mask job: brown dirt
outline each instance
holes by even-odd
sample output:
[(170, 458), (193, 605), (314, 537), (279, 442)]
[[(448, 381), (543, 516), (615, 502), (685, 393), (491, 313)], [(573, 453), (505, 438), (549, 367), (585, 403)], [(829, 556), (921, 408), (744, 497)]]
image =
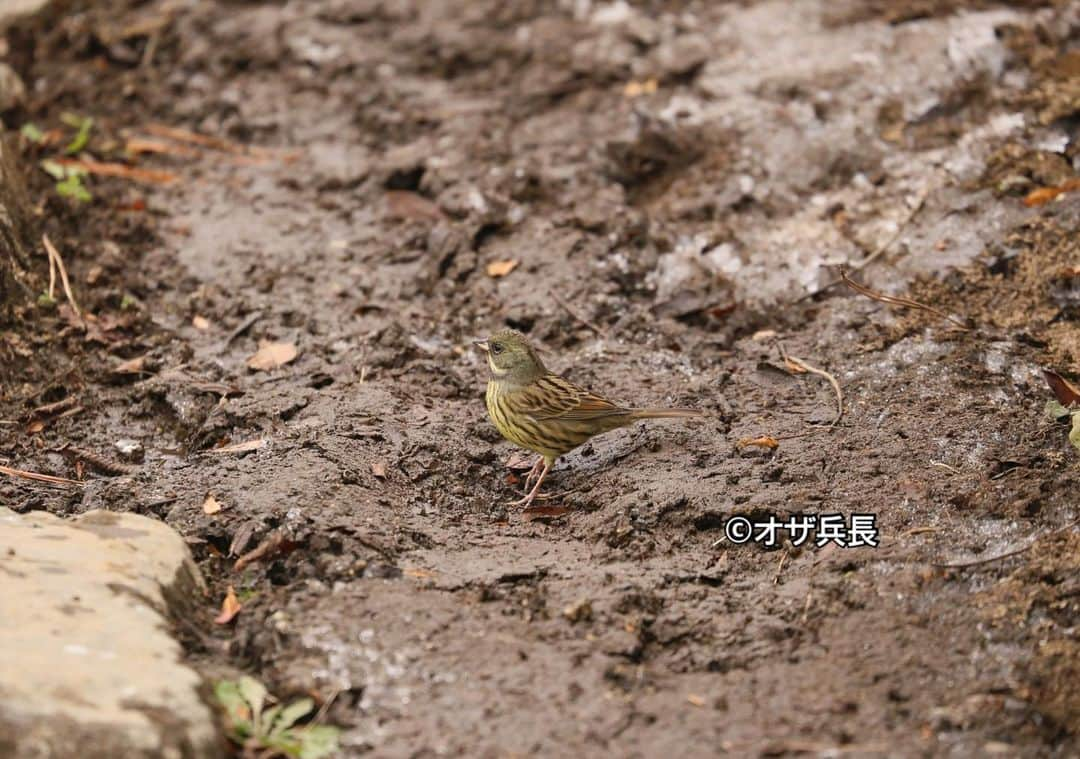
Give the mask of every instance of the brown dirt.
[[(798, 302), (787, 278), (775, 293), (704, 275), (660, 299), (654, 272), (694, 234), (712, 249), (805, 213), (813, 197), (868, 181), (874, 202), (826, 205), (818, 215), (842, 243), (867, 238), (894, 182), (883, 153), (801, 154), (792, 175), (759, 176), (753, 193), (728, 192), (748, 160), (740, 142), (767, 139), (740, 126), (674, 128), (655, 115), (666, 97), (693, 92), (702, 64), (693, 47), (657, 43), (651, 35), (714, 28), (771, 4), (637, 3), (663, 21), (626, 38), (573, 18), (569, 3), (313, 1), (293, 4), (201, 3), (188, 11), (166, 1), (82, 7), (8, 34), (12, 59), (35, 93), (10, 122), (56, 127), (65, 109), (95, 116), (94, 156), (124, 160), (123, 141), (157, 122), (231, 140), (228, 148), (142, 158), (143, 166), (174, 171), (180, 180), (164, 188), (97, 178), (93, 205), (75, 206), (34, 175), (41, 222), (69, 262), (84, 308), (98, 318), (84, 331), (67, 308), (28, 307), (4, 335), (2, 452), (13, 467), (86, 480), (75, 490), (10, 479), (0, 482), (4, 504), (68, 515), (97, 507), (156, 515), (186, 535), (213, 590), (202, 616), (179, 625), (193, 659), (212, 678), (246, 670), (280, 693), (335, 697), (326, 719), (345, 727), (346, 755), (739, 755), (1070, 756), (1080, 751), (1077, 536), (1078, 453), (1041, 411), (1049, 395), (1038, 368), (1080, 372), (1080, 301), (1067, 268), (1080, 265), (1078, 193), (1026, 210), (1022, 193), (1076, 175), (1066, 159), (1032, 163), (1004, 137), (988, 137), (995, 157), (981, 179), (951, 185), (916, 219), (905, 273), (922, 272), (908, 294), (977, 324), (971, 332), (835, 290)], [(551, 480), (568, 511), (530, 520), (502, 505), (519, 492), (505, 463), (511, 451), (483, 416), (484, 367), (469, 342), (507, 324), (527, 331), (570, 378), (634, 405), (696, 405), (711, 416), (690, 426), (651, 424), (604, 436), (565, 458)], [(1036, 70), (1045, 103), (983, 83), (942, 92), (943, 112), (897, 128), (903, 110), (883, 106), (882, 142), (914, 161), (988, 121), (998, 108), (1024, 107), (1033, 120), (1068, 112), (1049, 61), (1078, 43), (1065, 3), (1024, 3), (1018, 14), (1046, 13), (1007, 68)], [(805, 513), (875, 513), (882, 537), (879, 548), (767, 549), (722, 541), (724, 519)], [(822, 25), (864, 33), (892, 25), (956, 21), (966, 3), (927, 3), (924, 22), (877, 2), (831, 10)], [(843, 387), (845, 416), (831, 429), (835, 398), (821, 377), (785, 373), (777, 341), (753, 333), (778, 329), (784, 351), (832, 373)], [(945, 218), (966, 224), (980, 257), (946, 269)], [(299, 357), (269, 372), (247, 368), (261, 341), (294, 343)], [(779, 81), (760, 92), (763, 103), (814, 100), (802, 84)], [(231, 627), (211, 622), (229, 584), (245, 605)], [(657, 101), (628, 99), (623, 86), (656, 73)], [(934, 566), (989, 558), (1032, 543), (1030, 551), (963, 569)], [(781, 436), (778, 449), (736, 448), (738, 439)], [(490, 261), (520, 261), (503, 279), (486, 276)], [(236, 569), (236, 557), (268, 541), (267, 554)], [(871, 277), (897, 291), (891, 266), (876, 266)], [(119, 439), (137, 440), (144, 452), (122, 461)], [(28, 163), (56, 150), (22, 144)], [(822, 92), (850, 85), (851, 76), (820, 82)], [(654, 70), (635, 63), (660, 44)], [(226, 446), (264, 440), (256, 449), (229, 453)], [(144, 356), (135, 374), (114, 368)], [(203, 513), (211, 493), (223, 510)]]

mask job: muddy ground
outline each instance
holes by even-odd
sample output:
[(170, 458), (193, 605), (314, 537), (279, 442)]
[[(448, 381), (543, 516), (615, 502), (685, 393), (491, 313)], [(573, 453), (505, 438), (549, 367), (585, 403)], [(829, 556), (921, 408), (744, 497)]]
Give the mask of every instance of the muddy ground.
[[(87, 179), (93, 202), (58, 197), (44, 171), (30, 174), (39, 222), (67, 260), (80, 304), (97, 319), (84, 329), (64, 302), (20, 307), (4, 333), (2, 454), (11, 466), (84, 481), (69, 489), (9, 478), (0, 484), (5, 505), (68, 515), (99, 507), (158, 516), (186, 536), (213, 591), (200, 618), (176, 621), (192, 661), (211, 679), (250, 672), (280, 695), (317, 695), (351, 756), (677, 755), (1070, 756), (1080, 751), (1079, 531), (1080, 454), (1042, 410), (1050, 395), (1039, 369), (1080, 374), (1078, 194), (1055, 191), (1076, 177), (1080, 15), (1077, 2), (513, 2), (334, 0), (269, 3), (68, 3), (7, 33), (8, 58), (30, 92), (4, 119), (30, 170), (70, 140), (65, 110), (96, 119), (87, 155), (175, 175)], [(507, 324), (529, 333), (555, 370), (629, 404), (694, 406), (709, 412), (701, 423), (643, 425), (599, 438), (564, 459), (549, 482), (562, 496), (528, 516), (505, 506), (521, 489), (482, 404), (486, 368), (469, 343)], [(767, 548), (723, 540), (726, 518), (873, 513), (881, 533), (878, 548)], [(971, 330), (924, 311), (895, 309), (834, 286), (838, 264), (871, 257), (859, 280), (950, 313)], [(265, 340), (297, 347), (294, 361), (262, 371), (247, 364)], [(834, 376), (843, 394), (843, 416), (824, 377), (786, 371), (782, 351)], [(230, 584), (244, 607), (229, 626), (212, 622)], [(42, 146), (16, 134), (27, 120), (64, 138)], [(762, 435), (780, 439), (776, 449), (736, 444)], [(33, 286), (47, 282), (42, 254)]]

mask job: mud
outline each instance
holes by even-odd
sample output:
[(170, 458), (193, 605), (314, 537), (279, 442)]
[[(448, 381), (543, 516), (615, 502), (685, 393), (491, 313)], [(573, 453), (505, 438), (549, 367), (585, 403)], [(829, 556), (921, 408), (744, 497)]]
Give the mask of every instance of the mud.
[[(186, 154), (144, 155), (139, 165), (178, 174), (167, 187), (93, 178), (94, 203), (80, 207), (54, 195), (46, 175), (33, 176), (41, 223), (68, 258), (84, 307), (98, 319), (84, 331), (65, 308), (26, 308), (4, 336), (4, 454), (15, 467), (85, 480), (81, 489), (56, 490), (18, 479), (0, 482), (0, 498), (14, 509), (70, 514), (100, 508), (152, 514), (185, 534), (212, 588), (202, 617), (181, 624), (191, 660), (212, 678), (248, 671), (281, 695), (315, 693), (351, 755), (745, 755), (1070, 756), (1078, 751), (1076, 529), (1080, 470), (1066, 430), (1044, 418), (1043, 366), (1080, 372), (1075, 281), (1060, 273), (1079, 262), (1077, 194), (1028, 207), (1027, 193), (1076, 178), (1076, 3), (695, 3), (380, 2), (321, 0), (281, 5), (243, 3), (68, 5), (60, 15), (8, 33), (11, 60), (32, 91), (28, 106), (6, 118), (55, 127), (65, 109), (95, 116), (94, 156), (123, 159), (124, 141), (158, 122), (231, 141)], [(701, 423), (643, 425), (599, 438), (563, 459), (550, 481), (561, 507), (531, 518), (505, 506), (521, 487), (506, 463), (512, 452), (483, 415), (484, 365), (469, 343), (507, 324), (530, 333), (552, 368), (627, 404), (696, 406), (710, 413)], [(874, 513), (882, 539), (878, 548), (767, 549), (723, 540), (726, 518)], [(860, 280), (971, 320), (968, 332), (924, 312), (898, 311), (833, 286), (837, 264), (870, 257)], [(246, 364), (263, 341), (295, 344), (297, 359), (267, 372)], [(837, 398), (822, 376), (785, 371), (784, 353), (833, 374), (843, 392), (843, 417), (832, 427)], [(229, 584), (245, 601), (233, 627), (211, 623)], [(134, 469), (102, 471), (65, 444)], [(77, 412), (34, 416), (34, 408), (68, 399)], [(1033, 544), (1017, 556), (948, 570), (937, 565), (988, 559)], [(736, 444), (764, 435), (780, 438), (775, 450)], [(518, 261), (508, 276), (489, 277), (488, 264)], [(49, 151), (23, 142), (28, 164)], [(235, 560), (264, 543), (262, 558)], [(204, 513), (208, 494), (224, 508)]]

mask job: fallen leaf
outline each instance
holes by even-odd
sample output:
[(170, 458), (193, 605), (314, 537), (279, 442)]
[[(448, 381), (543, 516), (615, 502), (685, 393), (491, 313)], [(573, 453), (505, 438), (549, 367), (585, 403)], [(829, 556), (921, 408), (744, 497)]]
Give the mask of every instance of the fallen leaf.
[(771, 449), (775, 449), (779, 446), (779, 442), (772, 436), (762, 436), (757, 438), (748, 438), (740, 439), (736, 445), (740, 449), (753, 446)]
[(1080, 390), (1074, 385), (1052, 370), (1044, 369), (1043, 375), (1055, 396), (1062, 405), (1067, 407), (1073, 404), (1080, 404)]
[(549, 506), (540, 506), (530, 507), (522, 511), (522, 516), (525, 521), (533, 521), (538, 519), (562, 516), (570, 511), (569, 507), (554, 505)]
[(239, 557), (234, 564), (234, 571), (242, 571), (247, 565), (280, 553), (293, 550), (297, 544), (291, 541), (280, 531), (274, 531), (255, 548)]
[(204, 514), (209, 515), (213, 515), (219, 513), (222, 509), (221, 503), (217, 500), (213, 494), (208, 494), (203, 502), (202, 507)]
[(489, 277), (496, 278), (500, 278), (506, 276), (518, 266), (519, 262), (515, 260), (502, 260), (489, 262), (486, 267), (486, 272)]
[(428, 579), (436, 577), (436, 573), (431, 571), (419, 568), (407, 568), (403, 570), (403, 575), (421, 579)]
[(206, 330), (210, 328), (210, 324), (209, 320), (204, 317), (200, 315), (195, 315), (192, 320), (192, 324), (196, 329), (201, 330)]
[(1024, 206), (1031, 207), (1042, 205), (1056, 198), (1063, 193), (1069, 192), (1080, 189), (1080, 178), (1074, 178), (1060, 185), (1051, 187), (1040, 187), (1030, 192), (1024, 199)]
[(706, 703), (704, 698), (702, 696), (695, 694), (688, 694), (686, 698), (687, 702), (694, 706), (699, 707), (703, 707)]
[(259, 438), (208, 450), (207, 453), (221, 454), (232, 453), (242, 453), (257, 450), (267, 445), (268, 440), (263, 438)]
[(146, 360), (146, 355), (127, 360), (120, 363), (115, 366), (112, 371), (118, 374), (137, 374), (143, 371)]
[(215, 624), (223, 625), (227, 624), (233, 620), (239, 613), (242, 609), (242, 605), (238, 599), (234, 589), (232, 585), (228, 586), (226, 595), (222, 603), (220, 614), (214, 620)]
[(444, 213), (435, 203), (414, 192), (398, 190), (391, 190), (386, 192), (386, 213), (390, 218), (423, 219), (437, 221), (444, 218)]
[(750, 337), (754, 342), (759, 342), (777, 337), (777, 331), (770, 329), (764, 329), (756, 332)]
[(43, 421), (38, 420), (32, 422), (28, 425), (27, 430), (28, 434), (36, 434), (44, 430), (45, 426)]
[(387, 475), (387, 468), (385, 462), (381, 461), (372, 462), (371, 469), (373, 474), (376, 478), (385, 479)]
[(655, 93), (658, 88), (658, 82), (655, 78), (651, 78), (644, 81), (630, 81), (624, 86), (623, 93), (624, 97), (633, 99), (642, 95)]
[(294, 360), (298, 354), (295, 344), (282, 342), (264, 342), (260, 343), (259, 350), (247, 360), (247, 365), (250, 369), (267, 371), (281, 366)]
[(802, 374), (807, 372), (807, 369), (801, 364), (796, 362), (785, 356), (785, 367), (787, 371), (793, 374)]

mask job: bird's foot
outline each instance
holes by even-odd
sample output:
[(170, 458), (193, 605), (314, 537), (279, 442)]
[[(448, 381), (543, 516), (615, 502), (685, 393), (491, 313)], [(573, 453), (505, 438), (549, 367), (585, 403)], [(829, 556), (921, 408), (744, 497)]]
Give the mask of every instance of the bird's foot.
[(544, 467), (544, 458), (541, 456), (536, 462), (526, 476), (524, 489), (527, 493), (534, 483), (542, 474)]

